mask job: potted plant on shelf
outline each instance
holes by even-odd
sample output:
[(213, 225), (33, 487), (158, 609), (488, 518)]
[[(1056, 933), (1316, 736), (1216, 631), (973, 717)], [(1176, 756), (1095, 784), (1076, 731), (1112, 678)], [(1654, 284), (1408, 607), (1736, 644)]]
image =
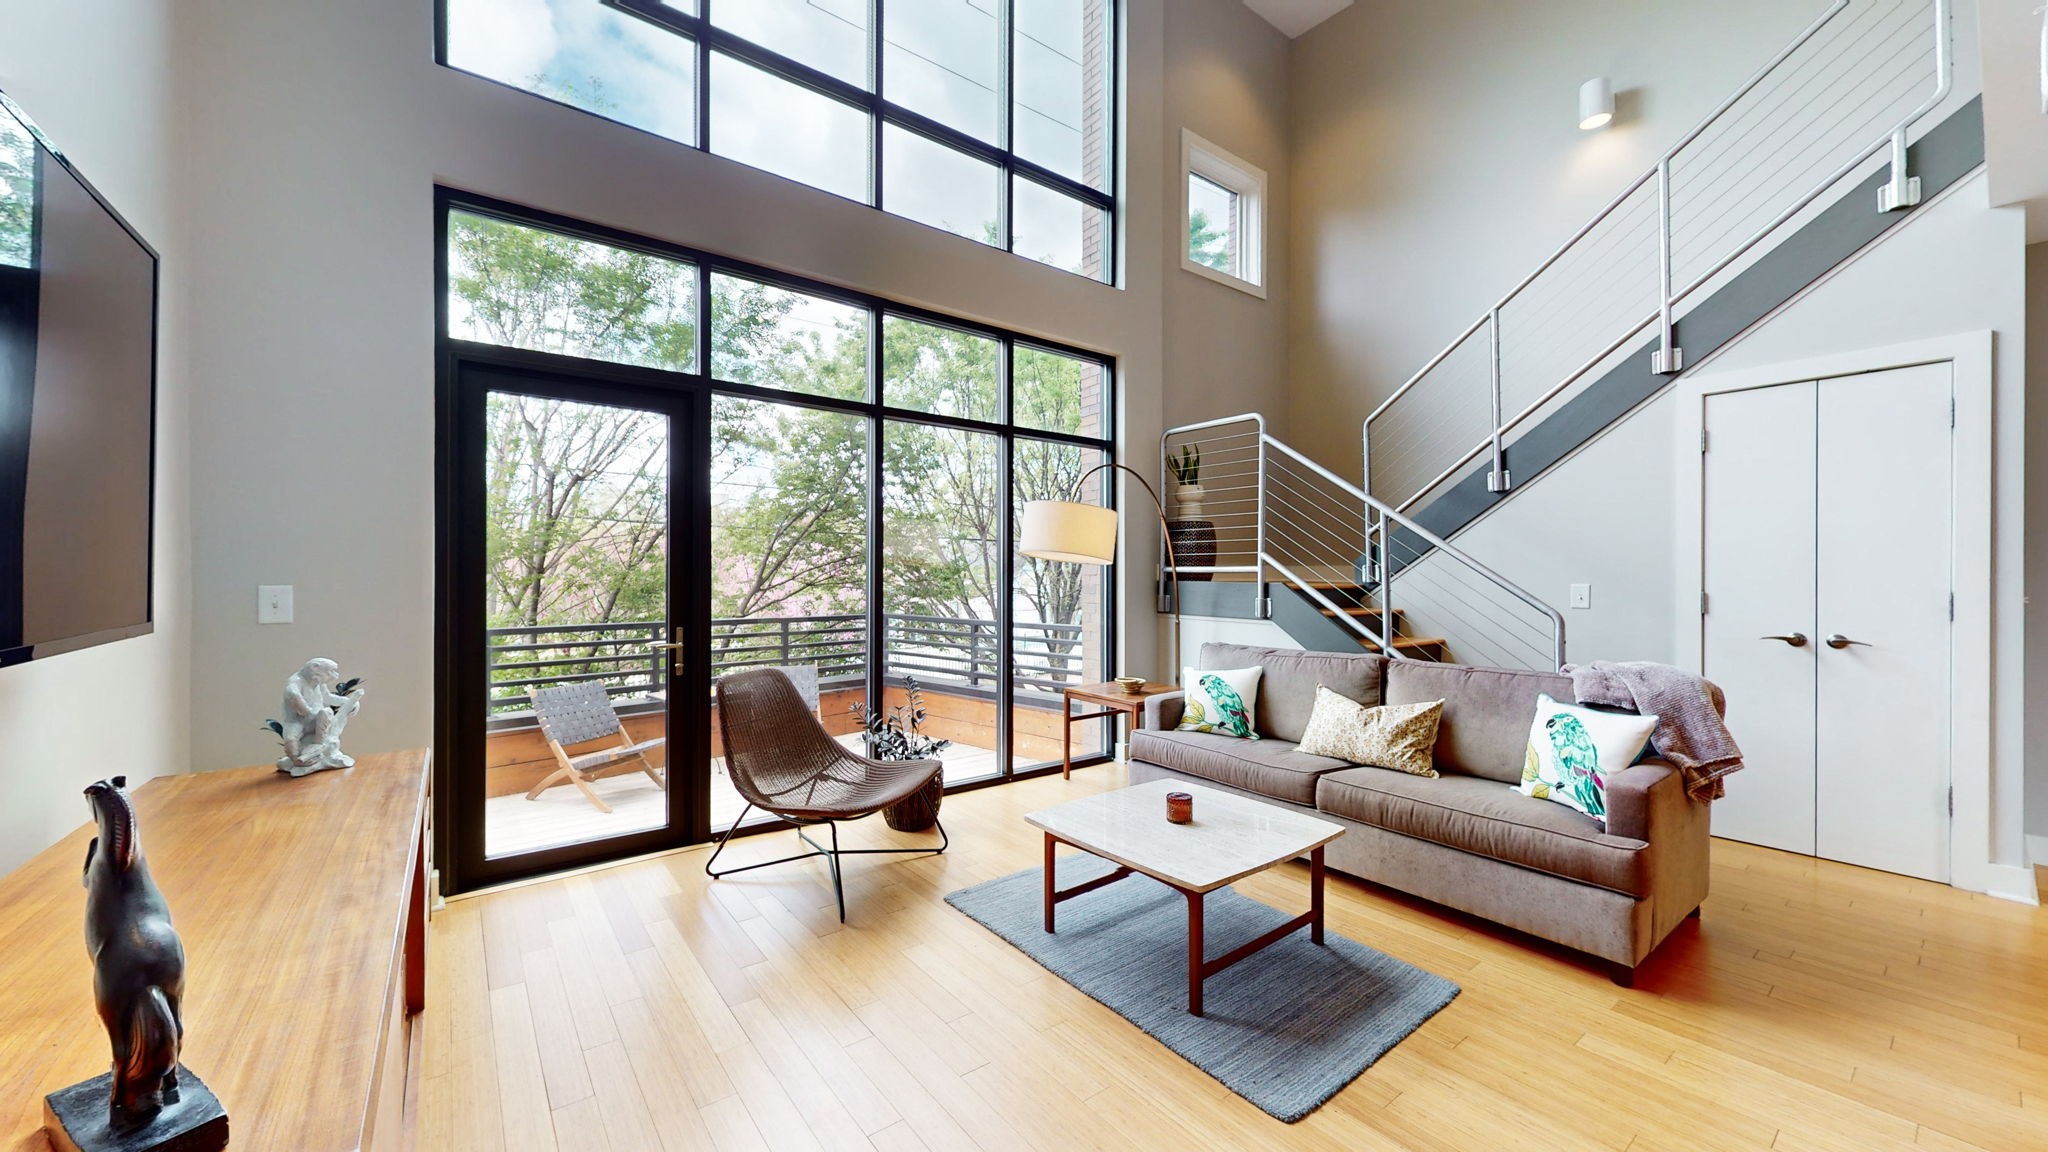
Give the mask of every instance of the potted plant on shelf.
[[(1173, 493), (1175, 516), (1167, 523), (1179, 568), (1204, 568), (1216, 564), (1217, 538), (1214, 523), (1203, 517), (1205, 491), (1200, 483), (1202, 455), (1199, 445), (1183, 444), (1178, 454), (1170, 454), (1165, 458), (1176, 483)], [(1205, 581), (1210, 579), (1210, 572), (1183, 572), (1178, 574), (1182, 581)]]
[[(935, 759), (952, 741), (930, 737), (921, 731), (928, 716), (920, 684), (913, 678), (905, 678), (905, 702), (884, 712), (867, 707), (865, 701), (853, 703), (850, 710), (861, 724), (869, 756), (879, 760), (900, 761)], [(884, 819), (890, 828), (900, 831), (923, 831), (935, 825), (943, 796), (943, 776), (935, 776), (925, 788), (884, 810)]]

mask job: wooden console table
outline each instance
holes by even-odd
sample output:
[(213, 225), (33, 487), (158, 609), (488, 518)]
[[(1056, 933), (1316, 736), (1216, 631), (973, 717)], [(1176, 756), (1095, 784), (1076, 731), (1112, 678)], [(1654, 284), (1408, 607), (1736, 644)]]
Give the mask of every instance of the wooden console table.
[[(1180, 691), (1176, 685), (1146, 681), (1136, 692), (1127, 692), (1115, 681), (1075, 686), (1063, 689), (1063, 719), (1062, 732), (1063, 754), (1063, 778), (1070, 778), (1072, 765), (1071, 748), (1071, 726), (1074, 722), (1112, 716), (1125, 716), (1128, 729), (1135, 730), (1142, 716), (1146, 700), (1150, 697)], [(1076, 702), (1097, 706), (1100, 710), (1078, 714), (1072, 711)]]
[[(220, 1097), (230, 1116), (232, 1148), (329, 1152), (410, 1149), (419, 1082), (419, 1037), (412, 1018), (425, 1006), (428, 756), (424, 750), (361, 757), (356, 768), (291, 779), (267, 767), (157, 778), (135, 788), (141, 844), (188, 951), (183, 1061)], [(91, 965), (84, 946), (81, 870), (92, 828), (85, 825), (0, 881), (0, 1144), (0, 1152), (43, 1152), (42, 1099), (46, 1093), (107, 1071), (110, 1050), (93, 1006)]]

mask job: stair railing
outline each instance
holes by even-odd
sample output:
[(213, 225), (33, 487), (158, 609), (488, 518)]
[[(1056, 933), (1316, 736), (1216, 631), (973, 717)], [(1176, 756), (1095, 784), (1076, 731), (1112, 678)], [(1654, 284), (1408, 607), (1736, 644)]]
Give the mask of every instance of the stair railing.
[[(1274, 582), (1298, 593), (1340, 627), (1395, 659), (1459, 659), (1493, 666), (1559, 669), (1565, 662), (1565, 624), (1560, 612), (1414, 521), (1268, 433), (1262, 415), (1246, 414), (1174, 427), (1161, 436), (1162, 491), (1168, 494), (1181, 587), (1205, 580), (1250, 581), (1259, 616), (1274, 615)], [(1175, 465), (1188, 450), (1199, 454), (1198, 495), (1179, 485)]]
[[(1890, 178), (1875, 209), (1890, 212), (1919, 203), (1919, 180), (1908, 173), (1908, 132), (1947, 98), (1953, 87), (1950, 0), (1931, 0), (1931, 52), (1911, 46), (1926, 43), (1924, 19), (1912, 4), (1834, 0), (1815, 20), (1591, 219), (1375, 408), (1363, 421), (1363, 489), (1405, 512), (1486, 455), (1488, 491), (1507, 492), (1514, 486), (1506, 458), (1508, 434), (1615, 357), (1648, 328), (1657, 331), (1651, 371), (1672, 376), (1687, 366), (1678, 335), (1681, 306), (1880, 152), (1889, 149)], [(1509, 415), (1508, 389), (1547, 382)], [(1894, 117), (1932, 69), (1933, 90)], [(1638, 309), (1645, 289), (1654, 303), (1646, 315)], [(1614, 286), (1639, 275), (1650, 284)], [(1574, 320), (1591, 331), (1571, 332)]]

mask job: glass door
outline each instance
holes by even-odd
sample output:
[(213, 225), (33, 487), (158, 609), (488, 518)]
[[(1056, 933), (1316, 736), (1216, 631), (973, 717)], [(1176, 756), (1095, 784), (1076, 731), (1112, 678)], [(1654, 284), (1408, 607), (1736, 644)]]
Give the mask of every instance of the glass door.
[(704, 605), (701, 524), (701, 440), (705, 429), (702, 390), (632, 382), (633, 370), (545, 371), (462, 361), (457, 373), (455, 533), (451, 563), (449, 724), (452, 843), (460, 888), (665, 848), (705, 838), (708, 789), (701, 760), (671, 750), (703, 747), (706, 718), (705, 662), (691, 644), (705, 637)]

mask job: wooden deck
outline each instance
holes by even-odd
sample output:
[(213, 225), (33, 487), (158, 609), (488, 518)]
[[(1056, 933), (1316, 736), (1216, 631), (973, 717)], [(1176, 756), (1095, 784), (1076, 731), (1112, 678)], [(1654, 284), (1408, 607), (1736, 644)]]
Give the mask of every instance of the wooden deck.
[[(943, 856), (859, 858), (847, 866), (848, 923), (838, 923), (824, 866), (814, 861), (708, 882), (701, 848), (453, 902), (434, 922), (420, 1147), (438, 1149), (1115, 1149), (1455, 1150), (2001, 1152), (2048, 1148), (2048, 912), (1891, 875), (1716, 840), (1704, 918), (1684, 924), (1623, 991), (1583, 957), (1341, 875), (1329, 879), (1329, 928), (1459, 982), (1462, 995), (1322, 1108), (1294, 1126), (1277, 1122), (942, 902), (946, 891), (1036, 865), (1042, 844), (1023, 813), (1124, 783), (1116, 765), (958, 795), (945, 806), (953, 848)], [(1285, 909), (1302, 905), (1306, 868), (1290, 863), (1240, 883), (1240, 891)], [(868, 819), (845, 829), (851, 845), (915, 843)], [(781, 833), (735, 844), (735, 855), (763, 860), (790, 850)]]
[[(530, 802), (522, 793), (495, 797), (485, 801), (486, 856), (497, 858), (660, 828), (666, 821), (665, 793), (642, 773), (626, 772), (599, 780), (592, 786), (614, 810), (600, 813), (572, 784), (552, 787)], [(942, 753), (946, 780), (959, 781), (990, 775), (999, 767), (994, 751), (956, 744)], [(727, 782), (723, 757), (712, 760), (711, 825), (720, 831), (740, 816), (745, 803)], [(844, 735), (839, 741), (858, 751), (859, 735)]]

